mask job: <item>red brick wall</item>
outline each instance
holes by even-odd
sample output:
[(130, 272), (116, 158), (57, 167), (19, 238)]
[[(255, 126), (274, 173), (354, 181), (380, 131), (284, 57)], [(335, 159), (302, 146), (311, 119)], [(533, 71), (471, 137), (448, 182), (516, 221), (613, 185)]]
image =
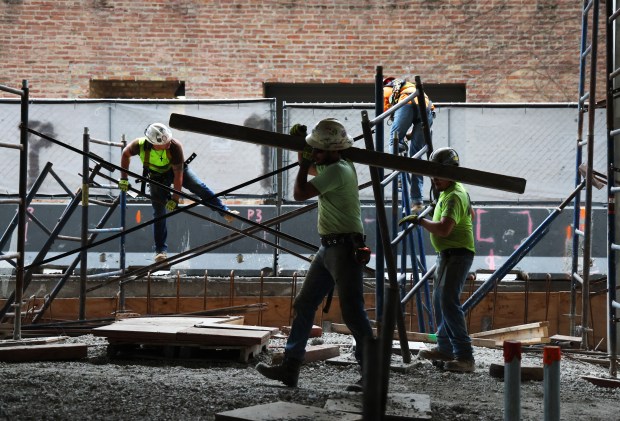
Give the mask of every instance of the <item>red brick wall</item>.
[(425, 83), (465, 83), (468, 102), (540, 102), (577, 100), (582, 2), (573, 0), (491, 0), (487, 1), (441, 0), (162, 0), (135, 1), (96, 0), (70, 1), (3, 0), (0, 4), (0, 83), (19, 89), (22, 78), (29, 81), (33, 98), (88, 98), (90, 79), (163, 80), (185, 80), (187, 98), (242, 98), (263, 96), (263, 82), (373, 83), (376, 65), (382, 65), (386, 74), (409, 76), (419, 74)]

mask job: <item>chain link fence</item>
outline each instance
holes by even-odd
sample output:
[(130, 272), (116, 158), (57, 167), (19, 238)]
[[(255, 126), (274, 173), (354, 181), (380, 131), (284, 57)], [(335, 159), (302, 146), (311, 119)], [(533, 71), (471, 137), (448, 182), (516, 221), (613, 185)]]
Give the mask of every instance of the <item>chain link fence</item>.
[[(575, 104), (437, 104), (432, 129), (433, 148), (448, 146), (454, 147), (460, 155), (461, 166), (500, 174), (525, 178), (527, 182), (525, 194), (517, 194), (475, 186), (468, 186), (473, 202), (506, 202), (513, 204), (524, 202), (557, 202), (567, 197), (575, 189), (575, 174), (577, 125), (578, 111)], [(349, 134), (355, 137), (362, 133), (361, 112), (366, 110), (371, 118), (375, 115), (373, 104), (311, 104), (289, 103), (285, 105), (283, 126), (286, 131), (296, 123), (305, 124), (310, 129), (319, 120), (331, 117), (339, 119), (345, 126)], [(596, 109), (594, 140), (594, 169), (605, 174), (607, 160), (605, 110)], [(371, 179), (367, 166), (357, 165), (360, 184)], [(606, 191), (593, 190), (593, 202), (606, 203)], [(372, 189), (367, 189), (359, 194), (362, 200), (373, 200)], [(384, 121), (385, 145), (389, 145), (389, 123)], [(290, 196), (294, 178), (288, 178), (285, 197)], [(297, 159), (296, 153), (288, 152), (285, 159), (292, 162)], [(358, 140), (354, 146), (364, 148), (364, 140)], [(430, 190), (430, 181), (425, 179), (425, 190)], [(385, 191), (386, 198), (390, 198), (391, 191), (388, 187)]]
[[(167, 124), (171, 113), (183, 114), (266, 130), (275, 130), (275, 99), (257, 99), (255, 100), (167, 101), (43, 100), (33, 100), (29, 107), (29, 124), (31, 128), (74, 148), (82, 150), (84, 129), (88, 128), (91, 138), (119, 143), (124, 136), (128, 142), (144, 135), (144, 130), (152, 122), (162, 122)], [(185, 155), (198, 154), (190, 166), (215, 193), (224, 190), (272, 171), (275, 160), (275, 149), (261, 146), (198, 134), (173, 130), (173, 135), (183, 143)], [(82, 158), (80, 154), (35, 135), (29, 135), (28, 178), (30, 186), (47, 162), (52, 162), (54, 171), (69, 188), (77, 190), (81, 185)], [(0, 102), (0, 123), (3, 127), (1, 143), (19, 144), (20, 105), (18, 101), (4, 100)], [(0, 169), (0, 195), (18, 195), (19, 165), (19, 150), (6, 148), (4, 165)], [(269, 196), (275, 193), (274, 181), (270, 178), (244, 187), (234, 193), (239, 196)], [(120, 165), (120, 147), (97, 144), (90, 143), (91, 152), (116, 165)], [(67, 195), (55, 180), (46, 180), (39, 191), (39, 195)], [(142, 174), (140, 159), (136, 157), (131, 161), (130, 170)], [(120, 177), (117, 171), (109, 175), (114, 178)]]
[[(527, 187), (523, 195), (474, 186), (467, 186), (474, 202), (506, 202), (513, 204), (524, 202), (558, 202), (574, 190), (577, 123), (578, 112), (575, 104), (444, 104), (438, 103), (432, 129), (434, 147), (452, 146), (459, 152), (462, 166), (527, 179)], [(84, 128), (88, 128), (91, 138), (119, 142), (124, 135), (127, 141), (142, 136), (147, 124), (158, 121), (167, 123), (171, 113), (184, 114), (267, 130), (275, 130), (275, 99), (257, 99), (253, 100), (172, 101), (32, 100), (29, 112), (31, 128), (81, 150)], [(277, 167), (275, 148), (174, 130), (174, 135), (182, 141), (186, 156), (194, 152), (198, 155), (191, 165), (205, 183), (218, 192), (268, 173)], [(307, 104), (285, 103), (283, 109), (283, 129), (286, 134), (294, 123), (305, 124), (310, 128), (321, 119), (331, 117), (339, 118), (353, 137), (361, 134), (361, 111), (374, 115), (374, 104)], [(28, 177), (30, 185), (47, 162), (51, 162), (54, 170), (68, 187), (76, 190), (81, 184), (82, 155), (31, 134), (29, 141), (29, 160)], [(20, 108), (18, 100), (0, 100), (0, 123), (4, 129), (0, 142), (18, 144)], [(18, 194), (19, 152), (15, 149), (5, 149), (5, 163), (0, 170), (0, 195), (14, 195)], [(605, 173), (607, 155), (604, 110), (596, 110), (594, 170)], [(277, 195), (274, 176), (236, 190), (231, 196), (268, 197)], [(120, 148), (92, 143), (90, 151), (115, 164), (120, 164)], [(67, 195), (64, 190), (52, 180), (44, 182), (38, 195)], [(292, 201), (294, 174), (284, 174), (283, 200)], [(357, 165), (360, 184), (370, 179), (368, 167)], [(296, 152), (284, 151), (283, 166), (297, 161)], [(606, 202), (606, 191), (593, 190), (593, 202)], [(141, 174), (140, 159), (132, 159), (130, 170)], [(373, 201), (371, 188), (361, 192), (361, 200)], [(389, 122), (384, 122), (384, 145), (388, 145)], [(358, 140), (354, 146), (364, 148), (364, 140)], [(430, 189), (428, 178), (425, 182), (425, 191)], [(391, 189), (386, 189), (386, 198), (390, 198)]]

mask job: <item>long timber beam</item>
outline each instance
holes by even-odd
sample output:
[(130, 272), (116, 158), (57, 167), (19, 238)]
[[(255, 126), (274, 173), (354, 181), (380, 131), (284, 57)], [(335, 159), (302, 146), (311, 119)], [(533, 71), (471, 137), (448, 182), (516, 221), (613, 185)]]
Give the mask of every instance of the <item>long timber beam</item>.
[[(343, 151), (342, 155), (354, 162), (367, 165), (412, 173), (425, 176), (442, 178), (482, 187), (522, 194), (525, 190), (526, 179), (467, 168), (450, 166), (419, 159), (415, 159), (353, 147)], [(301, 138), (284, 134), (180, 114), (172, 113), (169, 122), (170, 127), (181, 130), (267, 146), (275, 147), (299, 152), (303, 150), (306, 145), (305, 141)]]

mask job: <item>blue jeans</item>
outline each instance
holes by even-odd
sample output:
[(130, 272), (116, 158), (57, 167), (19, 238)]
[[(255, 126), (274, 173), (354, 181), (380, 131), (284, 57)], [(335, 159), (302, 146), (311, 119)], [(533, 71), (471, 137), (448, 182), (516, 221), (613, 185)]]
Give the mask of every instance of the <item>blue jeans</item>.
[[(409, 146), (409, 156), (411, 157), (420, 151), (426, 144), (424, 136), (423, 127), (418, 106), (413, 104), (407, 104), (395, 111), (390, 131), (390, 152), (392, 152), (393, 140), (397, 135), (400, 144), (404, 144), (405, 135), (413, 123), (413, 129), (411, 142)], [(423, 176), (412, 174), (411, 185), (411, 204), (422, 204), (423, 198)], [(427, 109), (427, 116), (430, 128), (432, 127), (433, 119), (430, 105)]]
[(339, 300), (343, 319), (355, 339), (355, 357), (361, 365), (363, 354), (364, 342), (367, 337), (372, 337), (373, 333), (364, 307), (363, 288), (363, 266), (354, 259), (352, 243), (336, 244), (329, 247), (321, 246), (312, 261), (303, 284), (294, 302), (295, 315), (285, 349), (285, 355), (286, 359), (303, 360), (307, 343), (316, 311), (325, 297), (335, 285)]
[[(211, 189), (203, 183), (193, 171), (187, 166), (185, 166), (183, 177), (183, 187), (199, 197), (203, 201), (223, 210), (229, 210), (227, 206), (223, 204)], [(172, 197), (169, 191), (154, 184), (150, 184), (151, 203), (153, 210), (153, 217), (155, 218), (166, 214), (165, 204)], [(166, 242), (167, 238), (167, 229), (166, 218), (164, 218), (153, 224), (153, 230), (156, 253), (166, 252), (168, 247)], [(168, 186), (172, 185), (174, 176), (172, 170), (162, 174), (155, 174), (151, 173), (153, 180)]]
[(438, 254), (433, 293), (433, 300), (434, 312), (438, 328), (437, 333), (437, 346), (442, 353), (454, 356), (459, 359), (473, 359), (473, 351), (470, 338), (467, 331), (464, 313), (460, 300), (460, 296), (473, 261), (474, 254), (470, 252), (462, 255), (446, 255), (442, 253)]

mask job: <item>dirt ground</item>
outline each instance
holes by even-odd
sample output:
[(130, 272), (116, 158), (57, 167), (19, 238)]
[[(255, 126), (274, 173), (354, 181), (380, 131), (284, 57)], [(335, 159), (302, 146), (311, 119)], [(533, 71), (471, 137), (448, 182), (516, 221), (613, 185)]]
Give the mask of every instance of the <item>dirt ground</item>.
[[(217, 413), (271, 402), (284, 401), (323, 408), (327, 399), (352, 395), (344, 387), (360, 378), (356, 365), (336, 365), (323, 362), (311, 363), (303, 366), (298, 388), (288, 388), (262, 377), (254, 368), (258, 361), (270, 361), (271, 352), (281, 350), (282, 339), (270, 340), (270, 350), (247, 363), (222, 360), (143, 359), (108, 359), (106, 338), (85, 335), (68, 339), (69, 341), (89, 344), (87, 359), (67, 362), (0, 363), (0, 375), (4, 384), (0, 396), (0, 420), (214, 420)], [(415, 356), (411, 364), (404, 365), (400, 356), (394, 354), (392, 361), (395, 366), (390, 373), (389, 393), (402, 392), (429, 395), (433, 420), (503, 420), (504, 382), (489, 375), (490, 364), (503, 364), (503, 350), (475, 347), (476, 369), (472, 374), (457, 374), (442, 371), (426, 361), (418, 361)], [(577, 353), (563, 352), (560, 365), (561, 379), (561, 420), (620, 420), (620, 388), (601, 388), (581, 378), (586, 375), (608, 377), (608, 369), (599, 365), (583, 362)], [(543, 420), (543, 381), (527, 381), (521, 385), (521, 420)], [(324, 332), (323, 337), (313, 339), (313, 344), (324, 343), (339, 344), (342, 355), (351, 352), (352, 340), (350, 336)], [(542, 353), (538, 351), (524, 351), (521, 366), (542, 366)]]

